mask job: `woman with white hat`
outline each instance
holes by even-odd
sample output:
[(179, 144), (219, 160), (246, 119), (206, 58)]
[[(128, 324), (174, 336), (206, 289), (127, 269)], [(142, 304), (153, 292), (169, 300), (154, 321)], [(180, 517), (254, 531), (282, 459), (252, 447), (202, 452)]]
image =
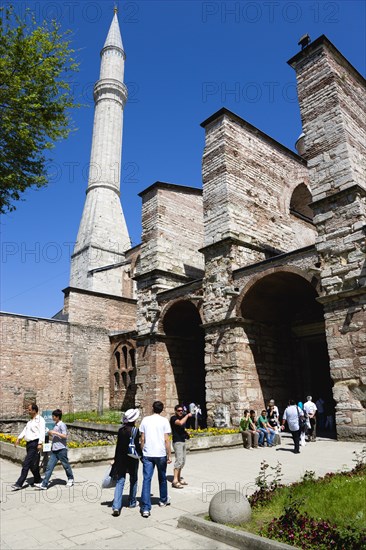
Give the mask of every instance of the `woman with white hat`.
[(136, 421), (140, 415), (139, 409), (128, 409), (121, 419), (123, 424), (118, 433), (114, 462), (111, 471), (111, 477), (117, 479), (112, 507), (112, 516), (119, 516), (122, 506), (122, 497), (127, 472), (129, 475), (130, 486), (129, 497), (129, 508), (134, 508), (137, 506), (136, 497), (137, 492), (138, 472), (139, 460), (128, 455), (131, 436), (134, 429), (136, 433), (134, 439), (135, 447), (138, 455), (141, 456), (142, 453), (139, 441), (139, 431), (134, 426)]

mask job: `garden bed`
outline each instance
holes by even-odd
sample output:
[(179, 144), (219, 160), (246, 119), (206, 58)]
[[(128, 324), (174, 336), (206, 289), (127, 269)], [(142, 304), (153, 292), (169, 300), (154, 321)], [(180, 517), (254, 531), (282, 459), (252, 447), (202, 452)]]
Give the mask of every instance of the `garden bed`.
[[(109, 426), (104, 429), (97, 425), (97, 432), (93, 431), (94, 427), (89, 422), (87, 426), (80, 422), (74, 423), (70, 431), (70, 435), (74, 440), (68, 440), (68, 455), (71, 464), (84, 464), (92, 462), (101, 462), (108, 461), (114, 457), (116, 436), (119, 428), (114, 426)], [(187, 443), (187, 451), (192, 452), (210, 450), (218, 450), (231, 447), (243, 446), (241, 433), (231, 433), (222, 435), (199, 437), (192, 437)], [(17, 436), (9, 434), (0, 434), (0, 457), (17, 462), (23, 462), (25, 455), (25, 443), (24, 439), (17, 447), (13, 446)]]
[(366, 447), (359, 453), (355, 452), (355, 467), (349, 471), (330, 473), (321, 478), (316, 478), (314, 472), (306, 471), (301, 481), (285, 486), (281, 484), (282, 473), (280, 462), (273, 467), (262, 460), (259, 474), (255, 480), (257, 490), (248, 499), (252, 508), (252, 518), (241, 525), (223, 525), (212, 522), (209, 516), (182, 516), (178, 522), (178, 526), (226, 543), (237, 548), (245, 548), (249, 550), (284, 548), (297, 548), (305, 550), (359, 550), (366, 547)]
[[(92, 445), (81, 447), (72, 447), (72, 442), (70, 442), (68, 452), (69, 462), (74, 465), (77, 465), (110, 461), (110, 460), (114, 458), (115, 446), (113, 445)], [(15, 447), (13, 443), (9, 441), (8, 442), (0, 440), (0, 457), (18, 463), (22, 463), (25, 457), (26, 453), (25, 445), (20, 445)], [(15, 439), (12, 435), (7, 437), (12, 437)]]

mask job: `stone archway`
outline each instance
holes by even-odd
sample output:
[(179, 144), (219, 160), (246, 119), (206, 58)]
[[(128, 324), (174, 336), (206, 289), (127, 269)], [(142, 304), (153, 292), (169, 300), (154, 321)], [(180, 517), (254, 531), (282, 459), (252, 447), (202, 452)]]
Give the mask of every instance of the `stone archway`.
[[(290, 397), (303, 402), (307, 395), (312, 395), (314, 400), (321, 396), (327, 403), (328, 407), (333, 411), (334, 405), (325, 332), (323, 306), (315, 299), (319, 296), (313, 285), (305, 278), (298, 273), (287, 270), (277, 270), (261, 277), (252, 283), (244, 295), (240, 305), (240, 314), (245, 319), (244, 328), (253, 358), (253, 366), (256, 372), (260, 395), (265, 404), (270, 398), (275, 398), (282, 410)], [(258, 403), (256, 407), (261, 407), (263, 403)]]
[(205, 381), (204, 348), (204, 332), (201, 326), (201, 316), (196, 306), (190, 300), (179, 300), (169, 307), (164, 316), (162, 323), (163, 330), (166, 336), (166, 347), (168, 352), (171, 368), (171, 376), (172, 394), (176, 394), (178, 403), (189, 403), (193, 401), (200, 404), (205, 418), (206, 410)]

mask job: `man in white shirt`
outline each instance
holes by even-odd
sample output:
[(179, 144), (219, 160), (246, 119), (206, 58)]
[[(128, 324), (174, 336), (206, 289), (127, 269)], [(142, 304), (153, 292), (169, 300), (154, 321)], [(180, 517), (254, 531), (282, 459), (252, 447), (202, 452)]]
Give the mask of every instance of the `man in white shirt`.
[(287, 420), (288, 427), (292, 435), (294, 443), (294, 453), (299, 455), (300, 451), (300, 417), (303, 417), (304, 415), (303, 411), (296, 405), (294, 400), (289, 400), (288, 407), (285, 409), (283, 417), (281, 429), (284, 429), (285, 423)]
[(27, 453), (22, 466), (21, 474), (15, 484), (11, 487), (13, 491), (21, 489), (27, 477), (29, 470), (30, 469), (34, 477), (34, 483), (41, 483), (41, 478), (39, 468), (40, 452), (45, 439), (45, 419), (38, 414), (38, 406), (34, 403), (28, 406), (28, 411), (31, 418), (28, 422), (23, 430), (19, 435), (14, 445), (16, 446), (19, 444), (20, 440), (24, 438), (26, 442), (26, 449)]
[(160, 415), (164, 408), (163, 402), (158, 401), (153, 402), (153, 414), (144, 418), (141, 423), (139, 429), (141, 436), (141, 446), (143, 454), (142, 460), (143, 464), (143, 484), (141, 498), (141, 513), (143, 517), (149, 518), (151, 509), (151, 481), (155, 466), (157, 467), (158, 474), (160, 495), (159, 506), (166, 506), (170, 504), (170, 499), (168, 496), (166, 473), (167, 464), (171, 462), (171, 449), (169, 436), (171, 432), (169, 421)]
[(312, 396), (307, 396), (307, 400), (305, 404), (304, 405), (304, 410), (308, 416), (308, 417), (310, 421), (310, 428), (308, 431), (309, 441), (316, 441), (316, 416), (317, 408), (316, 404), (312, 401)]

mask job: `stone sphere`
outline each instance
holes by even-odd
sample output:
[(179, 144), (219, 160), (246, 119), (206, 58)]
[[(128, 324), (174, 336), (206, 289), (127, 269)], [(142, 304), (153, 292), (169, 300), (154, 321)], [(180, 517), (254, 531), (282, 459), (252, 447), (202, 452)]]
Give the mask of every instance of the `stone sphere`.
[(209, 515), (212, 521), (223, 524), (230, 523), (236, 525), (249, 521), (251, 518), (251, 507), (246, 497), (244, 497), (239, 491), (226, 489), (216, 494), (211, 500), (209, 508)]

